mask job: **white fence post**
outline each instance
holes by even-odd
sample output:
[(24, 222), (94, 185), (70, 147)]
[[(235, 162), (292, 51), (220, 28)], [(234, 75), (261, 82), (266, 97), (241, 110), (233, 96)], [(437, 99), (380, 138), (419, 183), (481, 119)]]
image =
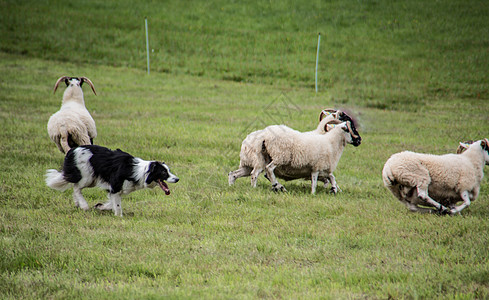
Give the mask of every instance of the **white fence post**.
[(322, 34), (318, 33), (318, 39), (317, 52), (316, 61), (315, 78), (315, 88), (316, 94), (318, 91), (318, 61), (319, 55), (320, 43), (321, 35)]
[(149, 46), (148, 29), (148, 25), (147, 18), (145, 18), (145, 24), (146, 40), (147, 58), (147, 68), (148, 76), (150, 73), (150, 65), (149, 50)]

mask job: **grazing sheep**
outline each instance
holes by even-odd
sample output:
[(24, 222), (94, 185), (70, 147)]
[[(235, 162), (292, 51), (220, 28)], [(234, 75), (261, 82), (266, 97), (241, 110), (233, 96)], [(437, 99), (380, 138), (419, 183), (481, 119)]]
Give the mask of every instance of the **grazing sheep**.
[[(232, 171), (228, 174), (228, 179), (229, 185), (234, 184), (235, 180), (241, 177), (250, 176), (251, 174), (251, 185), (256, 188), (257, 179), (259, 175), (265, 168), (269, 162), (264, 152), (263, 144), (267, 133), (267, 128), (256, 131), (249, 134), (242, 142), (240, 154), (240, 165), (238, 170)], [(324, 134), (327, 128), (325, 125), (333, 120), (337, 120), (346, 115), (340, 111), (332, 109), (325, 109), (320, 114), (319, 119), (320, 123), (316, 130), (319, 133)], [(282, 175), (281, 171), (277, 170), (278, 176)]]
[[(489, 164), (489, 141), (486, 139), (477, 141), (470, 145), (466, 144), (461, 144), (466, 150), (460, 154), (433, 155), (427, 154), (422, 154), (406, 151), (392, 155), (385, 164), (382, 173), (384, 185), (391, 191), (393, 195), (406, 205), (412, 212), (434, 212), (454, 214), (458, 213), (478, 197), (481, 181), (483, 177), (483, 168), (485, 164)], [(437, 208), (437, 212), (433, 208), (419, 207), (419, 205)], [(456, 206), (459, 201), (463, 201), (462, 205)]]
[(96, 93), (93, 84), (88, 78), (84, 77), (79, 78), (75, 77), (62, 76), (57, 81), (54, 87), (54, 93), (55, 93), (61, 81), (64, 81), (67, 87), (63, 95), (62, 105), (59, 111), (53, 114), (49, 119), (47, 126), (48, 133), (51, 139), (57, 146), (62, 153), (66, 153), (72, 148), (83, 145), (93, 144), (93, 140), (97, 135), (95, 122), (85, 106), (82, 88), (82, 83), (87, 82), (96, 96)]

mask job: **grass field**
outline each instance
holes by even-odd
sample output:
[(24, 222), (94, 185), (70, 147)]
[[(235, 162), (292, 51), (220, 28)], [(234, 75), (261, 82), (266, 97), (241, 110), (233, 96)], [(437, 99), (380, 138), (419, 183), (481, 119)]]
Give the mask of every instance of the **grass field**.
[[(81, 298), (154, 299), (163, 298), (250, 299), (261, 298), (389, 299), (489, 299), (489, 185), (485, 177), (479, 198), (457, 217), (412, 214), (382, 186), (381, 168), (391, 154), (404, 150), (441, 154), (454, 152), (459, 141), (489, 137), (489, 4), (485, 1), (307, 1), (240, 1), (136, 1), (1, 1), (0, 6), (0, 231), (0, 299)], [(180, 178), (169, 197), (157, 189), (134, 192), (122, 200), (124, 218), (92, 210), (85, 212), (74, 208), (71, 191), (62, 193), (49, 189), (44, 182), (45, 170), (62, 166), (63, 156), (47, 136), (46, 126), (49, 116), (59, 109), (62, 93), (51, 93), (56, 79), (62, 75), (87, 76), (94, 82), (98, 97), (85, 87), (85, 102), (97, 124), (96, 144), (122, 149), (141, 158), (164, 160)], [(226, 174), (238, 167), (240, 143), (249, 132), (279, 122), (302, 131), (315, 129), (320, 110), (330, 107), (349, 109), (357, 117), (363, 142), (358, 148), (347, 146), (334, 175), (343, 191), (335, 197), (322, 187), (312, 196), (309, 181), (283, 182), (289, 193), (273, 193), (267, 180), (261, 176), (256, 189), (251, 188), (247, 177), (229, 188)], [(146, 75), (144, 17), (149, 19), (152, 75)], [(313, 92), (317, 32), (321, 33), (319, 93)], [(91, 206), (106, 198), (104, 191), (87, 188), (83, 193)]]

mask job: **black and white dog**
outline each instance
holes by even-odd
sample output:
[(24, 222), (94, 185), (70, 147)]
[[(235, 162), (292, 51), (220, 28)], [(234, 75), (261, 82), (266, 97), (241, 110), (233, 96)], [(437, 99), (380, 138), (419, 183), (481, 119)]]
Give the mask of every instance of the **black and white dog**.
[(63, 168), (61, 172), (54, 169), (47, 170), (46, 177), (46, 184), (50, 187), (57, 190), (63, 191), (73, 186), (73, 196), (75, 205), (85, 210), (90, 209), (81, 192), (83, 188), (96, 186), (108, 191), (108, 201), (104, 204), (97, 204), (96, 208), (100, 210), (113, 210), (116, 216), (122, 216), (121, 200), (121, 196), (143, 188), (153, 188), (158, 184), (167, 196), (171, 193), (165, 181), (172, 183), (178, 182), (179, 178), (171, 173), (167, 165), (157, 161), (146, 161), (135, 157), (118, 149), (114, 151), (107, 148), (95, 145), (85, 145), (71, 149), (66, 155), (64, 162)]

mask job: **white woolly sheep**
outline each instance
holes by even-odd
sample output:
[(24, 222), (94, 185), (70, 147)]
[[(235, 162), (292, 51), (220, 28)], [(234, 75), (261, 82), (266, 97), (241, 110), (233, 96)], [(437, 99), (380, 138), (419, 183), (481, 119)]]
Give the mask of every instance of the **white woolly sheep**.
[[(478, 197), (481, 181), (483, 177), (483, 169), (485, 164), (489, 164), (489, 141), (485, 139), (477, 141), (470, 145), (461, 143), (462, 147), (466, 149), (463, 153), (439, 155), (423, 154), (406, 151), (392, 155), (385, 164), (382, 173), (383, 182), (393, 195), (406, 205), (411, 212), (433, 212), (455, 214), (462, 210)], [(456, 206), (459, 201), (463, 201), (462, 205)]]
[[(259, 175), (270, 161), (263, 151), (264, 151), (263, 144), (267, 131), (265, 129), (251, 132), (242, 142), (240, 154), (240, 165), (238, 170), (229, 172), (228, 177), (229, 185), (232, 185), (240, 177), (251, 176), (251, 185), (256, 188), (257, 179)], [(333, 120), (337, 120), (342, 112), (332, 109), (325, 109), (320, 114), (319, 119), (320, 123), (317, 128), (316, 131), (321, 134), (326, 133), (327, 128), (325, 125)], [(278, 168), (276, 175), (280, 178), (287, 175)], [(297, 176), (296, 172), (291, 176)], [(324, 117), (326, 118), (321, 124), (321, 122)], [(297, 177), (297, 179), (302, 177)]]
[[(270, 181), (274, 189), (285, 191), (284, 187), (278, 183), (274, 172), (276, 168), (280, 170), (279, 175), (289, 180), (309, 177), (312, 181), (312, 193), (315, 193), (318, 177), (325, 182), (330, 181), (334, 192), (338, 191), (333, 172), (347, 142), (358, 146), (362, 140), (353, 128), (352, 121), (342, 122), (334, 118), (322, 119), (316, 130), (302, 133), (283, 125), (274, 125), (251, 134), (243, 141), (241, 153), (240, 169), (229, 173), (229, 183), (234, 184), (234, 179), (251, 174), (252, 185), (256, 187), (256, 180), (260, 173), (266, 170), (266, 176)], [(342, 123), (332, 130), (331, 122)], [(260, 153), (254, 150), (259, 147)]]
[[(277, 177), (286, 180), (286, 181), (298, 179), (305, 179), (312, 180), (311, 175), (308, 169), (302, 168), (296, 169), (289, 165), (280, 165), (275, 168), (274, 172)], [(359, 136), (359, 135), (356, 129), (354, 120), (347, 114), (345, 112), (328, 109), (329, 110), (323, 110), (320, 115), (319, 120), (321, 122), (323, 118), (327, 118), (332, 121), (327, 121), (327, 124), (336, 123), (334, 119), (341, 121), (350, 121), (352, 131), (355, 135)], [(321, 170), (318, 175), (318, 180), (323, 182), (325, 189), (329, 181), (329, 174)], [(331, 183), (331, 192), (335, 194), (341, 190), (337, 184)], [(322, 135), (322, 131), (316, 131)]]
[(319, 134), (313, 131), (304, 133), (288, 128), (282, 125), (271, 126), (267, 128), (272, 132), (277, 132), (282, 131), (288, 133), (283, 135), (268, 135), (264, 142), (264, 146), (266, 153), (269, 157), (270, 161), (265, 168), (265, 170), (274, 190), (281, 190), (285, 191), (285, 188), (278, 182), (274, 173), (275, 168), (282, 166), (286, 166), (294, 170), (306, 170), (310, 174), (311, 182), (311, 194), (315, 193), (319, 174), (321, 173), (327, 176), (332, 185), (333, 192), (336, 193), (338, 189), (333, 173), (337, 165), (347, 143), (355, 146), (359, 146), (361, 142), (361, 137), (353, 132), (350, 121), (346, 121), (335, 126), (328, 124), (326, 126), (330, 127), (327, 134)]
[(93, 144), (93, 140), (97, 135), (95, 122), (85, 106), (82, 87), (83, 82), (87, 82), (96, 96), (96, 93), (93, 84), (88, 78), (84, 77), (79, 78), (75, 77), (62, 76), (57, 81), (54, 87), (54, 94), (62, 80), (68, 86), (64, 92), (62, 103), (60, 110), (52, 115), (49, 119), (47, 126), (48, 133), (51, 139), (62, 153), (66, 153), (72, 148), (83, 145)]

